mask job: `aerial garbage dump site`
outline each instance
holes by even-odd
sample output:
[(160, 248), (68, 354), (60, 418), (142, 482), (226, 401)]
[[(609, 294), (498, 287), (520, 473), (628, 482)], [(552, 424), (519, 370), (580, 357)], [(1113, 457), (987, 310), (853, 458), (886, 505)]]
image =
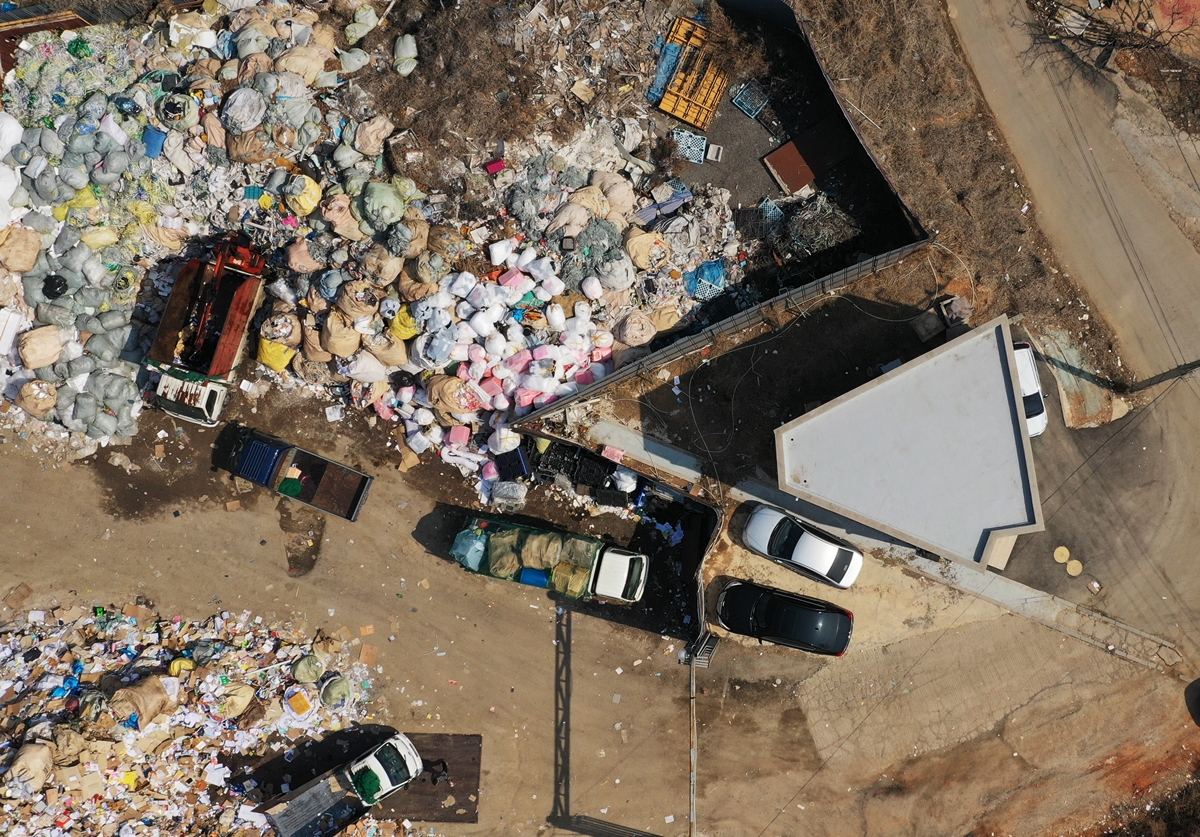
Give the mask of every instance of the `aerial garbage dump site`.
[[(83, 460), (138, 435), (148, 409), (213, 428), (232, 399), (279, 389), (309, 405), (315, 420), (336, 425), (353, 412), (366, 413), (407, 460), (439, 458), (463, 474), (480, 504), (511, 512), (524, 504), (522, 437), (509, 427), (524, 415), (597, 382), (696, 321), (696, 307), (741, 280), (745, 256), (726, 189), (683, 184), (669, 162), (674, 150), (645, 117), (651, 102), (629, 85), (622, 108), (597, 109), (566, 132), (527, 127), (514, 138), (471, 141), (484, 152), (442, 159), (402, 124), (405, 112), (374, 97), (370, 78), (407, 78), (425, 71), (417, 39), (368, 2), (337, 16), (325, 4), (213, 0), (122, 22), (25, 32), (5, 66), (0, 144), (0, 423), (66, 460)], [(11, 835), (336, 834), (434, 834), (408, 822), (412, 794), (401, 811), (371, 806), (424, 773), (438, 777), (401, 733), (383, 744), (403, 766), (364, 758), (310, 777), (311, 748), (370, 722), (375, 656), (345, 629), (331, 636), (251, 614), (221, 612), (200, 623), (160, 616), (150, 603), (29, 610), (23, 584), (5, 598), (0, 638), (0, 832)], [(372, 478), (319, 456), (248, 430), (233, 473), (353, 521)], [(603, 593), (625, 604), (640, 599), (647, 579), (644, 557), (579, 535), (582, 552), (562, 586), (576, 599)], [(573, 449), (538, 447), (542, 470), (614, 489), (597, 493), (624, 517), (639, 477), (608, 459), (577, 463)], [(574, 31), (541, 7), (518, 14), (507, 44)], [(511, 552), (550, 585), (552, 562), (530, 548)], [(615, 45), (634, 24), (615, 14), (606, 25)], [(658, 522), (666, 543), (683, 540), (680, 524)], [(587, 82), (562, 94), (577, 105), (590, 100)], [(456, 794), (473, 809), (479, 796), (459, 778)], [(103, 459), (133, 474), (129, 457), (111, 451)], [(314, 469), (325, 476), (327, 498), (312, 495)]]
[[(509, 422), (602, 379), (621, 364), (646, 354), (657, 335), (684, 327), (695, 305), (738, 281), (743, 254), (726, 191), (712, 186), (700, 195), (630, 151), (651, 146), (639, 119), (591, 118), (568, 143), (532, 132), (527, 140), (498, 144), (466, 178), (482, 187), (486, 199), (469, 204), (406, 177), (405, 160), (424, 156), (356, 80), (366, 74), (423, 72), (415, 39), (397, 30), (388, 49), (369, 53), (354, 45), (381, 24), (371, 4), (360, 5), (351, 24), (337, 31), (309, 6), (223, 0), (151, 25), (134, 23), (31, 33), (16, 52), (1, 115), (0, 346), (11, 422), (33, 418), (76, 459), (136, 432), (146, 404), (181, 402), (196, 403), (164, 385), (231, 383), (241, 352), (258, 363), (257, 381), (312, 394), (313, 411), (337, 422), (348, 409), (368, 410), (403, 427), (402, 444), (418, 455), (431, 451), (471, 476), (484, 501), (498, 476), (490, 457), (518, 446)], [(171, 301), (181, 274), (205, 270), (231, 251), (254, 263), (257, 281), (236, 324), (224, 319), (235, 291), (206, 273), (184, 300)], [(215, 424), (217, 400), (198, 418)], [(214, 370), (213, 357), (234, 361)]]
[[(139, 603), (117, 608), (75, 608), (27, 612), (0, 637), (0, 693), (10, 734), (5, 743), (0, 830), (13, 837), (59, 834), (108, 835), (271, 834), (267, 815), (255, 810), (263, 800), (291, 788), (262, 786), (254, 779), (254, 765), (276, 755), (292, 764), (299, 748), (365, 719), (373, 671), (358, 660), (358, 650), (335, 636), (308, 636), (289, 623), (272, 623), (250, 613), (221, 612), (200, 623), (160, 615)], [(357, 827), (379, 834), (395, 833), (394, 823), (374, 825), (368, 818)]]

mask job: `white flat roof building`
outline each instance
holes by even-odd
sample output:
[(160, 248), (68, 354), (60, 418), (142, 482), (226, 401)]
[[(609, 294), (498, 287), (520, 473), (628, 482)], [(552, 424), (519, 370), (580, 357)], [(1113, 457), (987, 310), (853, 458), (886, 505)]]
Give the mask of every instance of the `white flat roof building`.
[(1007, 317), (1002, 316), (786, 424), (775, 430), (779, 487), (786, 492), (933, 553), (984, 569), (990, 563), (1002, 567), (1017, 535), (1044, 529), (1044, 525)]

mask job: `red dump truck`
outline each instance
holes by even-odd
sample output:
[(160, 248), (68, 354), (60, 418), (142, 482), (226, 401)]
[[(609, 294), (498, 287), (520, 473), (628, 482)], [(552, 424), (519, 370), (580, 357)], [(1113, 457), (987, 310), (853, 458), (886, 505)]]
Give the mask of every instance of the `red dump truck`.
[(192, 259), (180, 271), (171, 292), (145, 366), (161, 374), (155, 395), (155, 405), (177, 418), (208, 427), (216, 426), (243, 354), (252, 317), (263, 300), (266, 264), (264, 257), (253, 250), (247, 236), (241, 235), (226, 237), (216, 245), (211, 260)]

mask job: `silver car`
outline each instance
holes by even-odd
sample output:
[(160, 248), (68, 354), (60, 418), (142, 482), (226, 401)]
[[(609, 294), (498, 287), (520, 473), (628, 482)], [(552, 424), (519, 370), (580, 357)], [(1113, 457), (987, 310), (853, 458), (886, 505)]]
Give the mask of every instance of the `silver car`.
[(862, 553), (849, 544), (802, 521), (776, 508), (760, 504), (753, 509), (743, 529), (742, 538), (744, 546), (760, 555), (794, 571), (843, 589), (849, 588), (859, 575), (864, 562)]
[(1027, 419), (1028, 434), (1031, 438), (1039, 435), (1045, 431), (1049, 424), (1033, 349), (1029, 342), (1015, 342), (1013, 346), (1024, 411)]

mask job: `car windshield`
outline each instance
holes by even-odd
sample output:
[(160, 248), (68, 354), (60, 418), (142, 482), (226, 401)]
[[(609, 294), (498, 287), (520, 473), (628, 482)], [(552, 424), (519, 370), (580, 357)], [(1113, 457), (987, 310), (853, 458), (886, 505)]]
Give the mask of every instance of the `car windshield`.
[(851, 550), (843, 548), (839, 548), (834, 561), (828, 573), (828, 577), (832, 582), (837, 583), (841, 582), (850, 566), (853, 555)]
[(1042, 414), (1045, 410), (1043, 400), (1040, 394), (1035, 393), (1023, 397), (1023, 403), (1025, 412), (1027, 419), (1036, 417)]
[(803, 529), (785, 516), (780, 521), (773, 532), (768, 543), (768, 553), (773, 557), (791, 560), (798, 542), (803, 533)]
[(411, 779), (407, 765), (398, 750), (392, 744), (386, 744), (377, 751), (374, 755), (383, 767), (392, 785), (397, 786), (403, 784)]
[(643, 561), (640, 555), (632, 558), (630, 562), (629, 572), (625, 588), (623, 592), (622, 598), (628, 601), (633, 601), (640, 587), (643, 570)]
[(765, 637), (822, 649), (837, 649), (841, 644), (840, 635), (844, 633), (843, 618), (840, 613), (818, 612), (790, 603), (772, 599), (763, 609), (762, 627)]

